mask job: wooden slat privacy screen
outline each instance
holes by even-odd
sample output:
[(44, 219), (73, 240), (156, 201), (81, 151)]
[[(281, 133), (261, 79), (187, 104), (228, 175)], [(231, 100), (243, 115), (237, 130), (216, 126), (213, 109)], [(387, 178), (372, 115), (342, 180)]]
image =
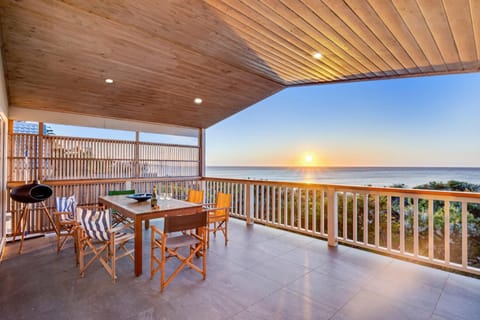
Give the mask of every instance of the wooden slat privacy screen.
[(8, 156), (9, 166), (8, 182), (16, 182), (37, 179), (42, 181), (47, 180), (109, 179), (124, 178), (152, 178), (175, 177), (197, 177), (199, 173), (199, 148), (195, 146), (172, 145), (166, 144), (98, 139), (49, 136), (42, 136), (31, 134), (12, 134), (9, 138), (10, 152)]

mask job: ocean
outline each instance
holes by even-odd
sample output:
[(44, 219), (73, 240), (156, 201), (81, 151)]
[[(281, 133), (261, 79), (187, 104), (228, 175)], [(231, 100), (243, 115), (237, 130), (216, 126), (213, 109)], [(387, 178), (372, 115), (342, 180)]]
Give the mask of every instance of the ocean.
[(476, 184), (480, 184), (480, 168), (457, 168), (423, 167), (256, 167), (234, 166), (208, 166), (206, 169), (206, 177), (213, 177), (247, 179), (277, 181), (302, 182), (329, 184), (388, 187), (397, 184), (404, 184), (410, 188), (433, 181), (440, 182), (446, 182), (450, 180), (462, 181)]

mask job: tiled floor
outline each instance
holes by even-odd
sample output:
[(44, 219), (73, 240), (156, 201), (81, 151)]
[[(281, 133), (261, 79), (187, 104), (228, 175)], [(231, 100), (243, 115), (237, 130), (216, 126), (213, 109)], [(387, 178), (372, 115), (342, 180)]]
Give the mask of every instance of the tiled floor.
[(0, 319), (246, 319), (476, 319), (480, 319), (480, 280), (462, 276), (342, 246), (330, 250), (323, 241), (257, 225), (247, 227), (244, 222), (232, 219), (230, 223), (230, 241), (228, 247), (224, 247), (223, 236), (213, 239), (208, 254), (208, 273), (206, 281), (202, 281), (200, 275), (189, 270), (183, 271), (163, 293), (159, 293), (159, 277), (149, 280), (149, 233), (145, 232), (144, 274), (137, 278), (133, 276), (133, 263), (127, 259), (119, 261), (116, 284), (112, 284), (107, 274), (98, 263), (86, 272), (85, 278), (80, 278), (74, 262), (73, 248), (68, 248), (56, 255), (54, 237), (49, 237), (26, 241), (24, 254), (16, 255), (17, 244), (8, 245), (4, 259), (0, 266)]

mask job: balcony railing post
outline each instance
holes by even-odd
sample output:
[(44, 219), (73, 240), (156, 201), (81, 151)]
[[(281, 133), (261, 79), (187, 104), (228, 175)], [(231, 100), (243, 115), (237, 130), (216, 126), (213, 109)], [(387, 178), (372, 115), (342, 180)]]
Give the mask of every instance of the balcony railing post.
[(203, 203), (206, 203), (210, 201), (210, 197), (208, 196), (209, 192), (209, 190), (207, 190), (207, 183), (202, 177), (202, 180), (200, 182), (200, 190), (202, 190), (204, 191), (203, 200), (202, 198)]
[(332, 247), (336, 247), (338, 243), (338, 202), (335, 189), (333, 188), (327, 188), (328, 206), (328, 245)]
[(253, 221), (254, 207), (254, 185), (252, 184), (246, 184), (246, 195), (245, 200), (246, 220), (247, 224), (253, 224), (254, 220)]

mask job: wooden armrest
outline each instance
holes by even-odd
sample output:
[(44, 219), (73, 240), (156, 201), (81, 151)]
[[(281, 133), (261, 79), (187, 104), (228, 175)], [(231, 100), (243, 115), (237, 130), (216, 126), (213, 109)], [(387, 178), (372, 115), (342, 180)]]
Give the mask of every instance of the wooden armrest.
[(231, 208), (229, 207), (223, 207), (221, 208), (209, 208), (206, 210), (204, 210), (208, 212), (213, 211), (228, 210)]
[(205, 207), (216, 205), (215, 204), (217, 203), (204, 203), (202, 204), (204, 208)]
[(99, 205), (77, 205), (77, 208), (90, 209), (96, 209), (103, 210), (106, 208), (101, 204), (97, 204)]
[(67, 212), (53, 211), (53, 214), (56, 216), (63, 215), (61, 214), (66, 214), (70, 215), (72, 214), (71, 212)]

